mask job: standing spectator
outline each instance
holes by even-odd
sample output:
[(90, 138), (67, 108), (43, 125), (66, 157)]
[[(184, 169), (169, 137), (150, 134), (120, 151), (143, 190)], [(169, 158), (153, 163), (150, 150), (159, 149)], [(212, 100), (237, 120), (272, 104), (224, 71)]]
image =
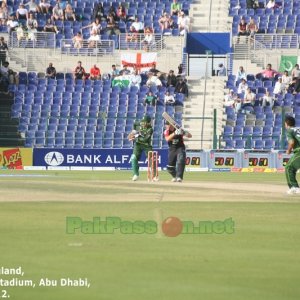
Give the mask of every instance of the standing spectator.
[(178, 15), (178, 14), (181, 10), (181, 3), (178, 3), (177, 0), (173, 0), (172, 4), (171, 5), (171, 15)]
[(100, 70), (96, 65), (95, 63), (94, 65), (90, 70), (90, 79), (94, 80), (98, 80), (101, 79), (101, 72)]
[(72, 40), (73, 42), (73, 47), (77, 49), (78, 49), (82, 48), (83, 44), (83, 40), (82, 36), (80, 32), (78, 32), (76, 36), (74, 36)]
[(153, 45), (154, 43), (154, 35), (152, 29), (150, 27), (146, 27), (145, 30), (144, 35), (144, 39), (142, 40), (143, 48), (145, 51), (149, 51)]
[(157, 101), (157, 96), (152, 93), (153, 92), (149, 91), (145, 98), (144, 103), (144, 105), (150, 105), (155, 106)]
[(40, 12), (44, 14), (48, 14), (50, 11), (50, 4), (46, 1), (48, 0), (41, 0), (39, 5), (40, 11)]
[(135, 86), (139, 88), (141, 83), (141, 77), (138, 73), (137, 75), (137, 71), (135, 69), (130, 76), (131, 86)]
[(93, 18), (95, 21), (97, 17), (100, 20), (104, 19), (104, 10), (101, 2), (99, 0), (99, 2), (95, 4), (93, 11)]
[(56, 75), (56, 70), (52, 63), (49, 63), (49, 65), (47, 69), (46, 70), (46, 76), (44, 77), (48, 78), (55, 79)]
[(247, 75), (243, 67), (244, 66), (240, 66), (238, 71), (236, 75), (236, 81), (241, 81), (239, 80), (243, 79), (247, 80)]
[(3, 1), (0, 7), (0, 25), (6, 25), (7, 21), (8, 21), (9, 13), (6, 2)]
[(183, 10), (181, 10), (179, 14), (178, 20), (177, 21), (178, 27), (180, 34), (180, 35), (184, 35), (187, 32), (189, 32), (189, 19), (185, 14)]
[(36, 0), (31, 0), (24, 5), (29, 7), (28, 8), (29, 13), (38, 13), (40, 12), (40, 8), (36, 2), (34, 1)]
[(240, 94), (245, 93), (248, 87), (248, 85), (246, 81), (246, 79), (242, 79), (240, 83), (239, 82), (238, 91), (237, 90), (238, 94)]
[(179, 64), (178, 69), (177, 77), (180, 77), (185, 75), (184, 67), (183, 64)]
[(9, 35), (13, 30), (14, 32), (19, 25), (19, 23), (16, 19), (15, 16), (10, 16), (8, 21), (7, 23), (8, 31)]
[(261, 72), (262, 73), (257, 74), (257, 79), (262, 78), (262, 80), (274, 80), (276, 75), (280, 74), (280, 73), (272, 69), (272, 65), (271, 64), (267, 64), (267, 65), (266, 69)]
[(175, 100), (174, 96), (167, 91), (165, 94), (164, 99), (165, 104), (167, 105), (171, 105), (175, 104)]
[(183, 78), (179, 78), (179, 79), (175, 88), (175, 93), (181, 93), (185, 95), (185, 97), (188, 97), (188, 87), (185, 80)]
[(62, 8), (61, 8), (59, 3), (57, 2), (52, 11), (52, 20), (54, 21), (58, 20), (62, 20), (63, 22), (64, 18), (64, 13)]
[(113, 79), (117, 76), (119, 76), (120, 72), (116, 67), (116, 66), (114, 63), (112, 66), (112, 70), (110, 75), (111, 77), (111, 79)]
[(173, 24), (173, 20), (165, 11), (161, 17), (160, 16), (159, 23), (160, 27), (163, 32), (165, 29), (169, 29), (172, 28)]
[(296, 64), (295, 65), (291, 72), (291, 76), (293, 80), (300, 78), (300, 71), (299, 66), (300, 65)]
[(85, 70), (82, 66), (82, 62), (80, 61), (79, 60), (76, 69), (75, 67), (74, 75), (76, 80), (79, 79), (83, 79), (83, 80), (85, 79), (87, 74), (86, 74)]
[(258, 27), (253, 17), (252, 16), (248, 25), (247, 24), (247, 29), (248, 33), (252, 39), (253, 37), (254, 39), (254, 35), (258, 32)]
[(24, 4), (20, 4), (19, 7), (16, 12), (16, 18), (19, 20), (27, 20), (28, 16), (28, 10), (25, 8)]
[(227, 71), (225, 67), (221, 62), (218, 66), (219, 68), (217, 71), (217, 75), (220, 76), (225, 76), (227, 75)]
[(267, 90), (264, 96), (261, 98), (259, 100), (260, 105), (264, 107), (266, 106), (270, 106), (272, 109), (274, 105), (274, 100), (275, 100), (273, 96), (272, 96), (268, 90)]
[(100, 37), (97, 33), (97, 31), (93, 31), (88, 39), (88, 48), (96, 48), (94, 47), (98, 46), (98, 44), (100, 41)]
[(66, 6), (66, 7), (64, 11), (64, 19), (68, 21), (76, 21), (76, 17), (72, 7), (70, 3), (69, 2)]
[(173, 70), (170, 70), (168, 75), (167, 76), (167, 87), (171, 86), (175, 87), (177, 83), (177, 77), (175, 75)]
[(57, 28), (54, 23), (54, 21), (50, 18), (48, 19), (47, 20), (47, 21), (44, 27), (44, 30), (42, 31), (47, 32), (52, 32), (57, 34), (59, 32)]
[(143, 33), (144, 31), (144, 23), (140, 21), (139, 21), (138, 17), (136, 17), (134, 22), (130, 25), (133, 26), (138, 33)]
[(95, 32), (96, 30), (97, 34), (100, 34), (101, 28), (100, 19), (98, 18), (96, 18), (95, 21), (94, 21), (90, 24), (81, 28), (81, 29), (90, 28), (91, 28), (90, 31), (90, 33)]
[(6, 56), (8, 49), (7, 43), (5, 42), (4, 37), (0, 37), (0, 65), (2, 66), (6, 60)]

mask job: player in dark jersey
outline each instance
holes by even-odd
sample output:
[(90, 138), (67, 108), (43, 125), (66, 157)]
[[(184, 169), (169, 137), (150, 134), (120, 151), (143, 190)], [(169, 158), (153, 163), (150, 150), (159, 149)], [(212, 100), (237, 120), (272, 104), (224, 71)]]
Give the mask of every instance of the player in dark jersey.
[(294, 153), (287, 164), (285, 168), (285, 172), (289, 189), (287, 192), (289, 194), (300, 194), (299, 185), (296, 178), (297, 169), (298, 171), (300, 168), (300, 127), (295, 127), (295, 118), (291, 116), (286, 116), (285, 121), (285, 125), (288, 142), (288, 148), (286, 151), (287, 154), (290, 154), (293, 150), (293, 154)]
[(186, 155), (185, 147), (184, 142), (184, 137), (190, 138), (193, 136), (188, 132), (185, 131), (181, 128), (176, 130), (171, 124), (167, 124), (164, 132), (164, 136), (169, 145), (168, 160), (167, 170), (171, 174), (172, 178), (172, 182), (182, 182), (185, 167)]

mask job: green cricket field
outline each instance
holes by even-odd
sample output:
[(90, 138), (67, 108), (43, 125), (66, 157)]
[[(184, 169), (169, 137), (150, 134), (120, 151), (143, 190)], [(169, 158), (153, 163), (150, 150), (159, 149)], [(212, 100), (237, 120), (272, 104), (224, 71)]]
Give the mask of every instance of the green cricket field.
[[(160, 172), (160, 182), (147, 182), (145, 171), (138, 182), (132, 182), (130, 171), (6, 171), (0, 171), (0, 254), (0, 299), (23, 300), (85, 300), (89, 299), (112, 300), (200, 300), (295, 300), (300, 298), (300, 195), (288, 196), (284, 173), (214, 173), (194, 172), (186, 173), (184, 183), (172, 183), (167, 172)], [(168, 229), (161, 225), (169, 217), (176, 217), (182, 222), (184, 230), (175, 237), (168, 237)], [(186, 224), (195, 224), (186, 230)], [(230, 219), (231, 229), (226, 228)]]

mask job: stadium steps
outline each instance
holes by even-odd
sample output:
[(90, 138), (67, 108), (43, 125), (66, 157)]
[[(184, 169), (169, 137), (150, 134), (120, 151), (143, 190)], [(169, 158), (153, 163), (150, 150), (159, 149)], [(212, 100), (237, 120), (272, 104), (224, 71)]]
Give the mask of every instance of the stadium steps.
[[(206, 86), (206, 94), (204, 96), (205, 85), (205, 80), (189, 78), (190, 93), (188, 98), (184, 104), (184, 119), (183, 124), (186, 129), (191, 131), (193, 138), (186, 143), (188, 149), (211, 149), (213, 146), (213, 126), (214, 124), (213, 119), (196, 119), (193, 117), (213, 117), (214, 109), (217, 108), (217, 135), (221, 134), (222, 128), (223, 107), (224, 87), (224, 83), (225, 77), (213, 77), (207, 79)], [(204, 97), (206, 95), (205, 109), (203, 105)], [(202, 125), (203, 127), (203, 142), (200, 141), (202, 137)], [(188, 119), (190, 115), (191, 119)]]
[(23, 139), (18, 131), (18, 122), (16, 119), (12, 119), (11, 116), (11, 107), (13, 103), (13, 97), (10, 95), (5, 94), (1, 93), (0, 96), (1, 99), (0, 104), (0, 147), (1, 147), (24, 146), (24, 139)]

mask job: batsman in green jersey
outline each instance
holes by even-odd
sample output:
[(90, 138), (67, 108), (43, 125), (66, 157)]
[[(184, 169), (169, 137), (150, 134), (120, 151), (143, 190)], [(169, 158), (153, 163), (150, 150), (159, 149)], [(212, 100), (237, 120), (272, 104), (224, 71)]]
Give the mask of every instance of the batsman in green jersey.
[(300, 168), (300, 127), (295, 127), (295, 118), (291, 116), (286, 116), (285, 121), (285, 125), (288, 142), (288, 148), (286, 151), (287, 154), (290, 154), (293, 149), (293, 154), (289, 161), (286, 165), (285, 172), (289, 189), (287, 192), (289, 194), (300, 194), (299, 185), (296, 178), (297, 169), (298, 171)]
[[(137, 181), (139, 177), (139, 167), (138, 162), (144, 150), (146, 157), (148, 157), (148, 152), (152, 150), (152, 141), (153, 129), (151, 123), (151, 118), (148, 116), (143, 116), (142, 120), (134, 122), (134, 130), (129, 134), (128, 139), (134, 142), (134, 146), (133, 153), (131, 157), (131, 163), (133, 172), (133, 176), (132, 180)], [(158, 178), (155, 178), (154, 181), (158, 181)]]

